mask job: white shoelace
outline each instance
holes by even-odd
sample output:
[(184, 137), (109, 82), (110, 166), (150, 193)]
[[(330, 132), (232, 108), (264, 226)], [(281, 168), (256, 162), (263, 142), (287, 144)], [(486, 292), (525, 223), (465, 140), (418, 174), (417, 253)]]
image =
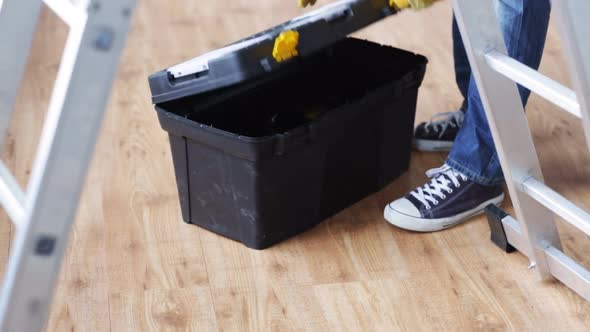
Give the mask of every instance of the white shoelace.
[(459, 188), (461, 186), (460, 177), (463, 181), (468, 180), (466, 176), (452, 169), (446, 164), (439, 168), (433, 169), (426, 172), (427, 176), (432, 179), (430, 183), (425, 184), (423, 187), (418, 187), (415, 191), (411, 191), (411, 195), (423, 204), (427, 210), (431, 210), (431, 204), (435, 206), (439, 204), (439, 199), (446, 199), (446, 194), (450, 194), (454, 192), (450, 185), (453, 184), (455, 188)]
[(430, 121), (426, 122), (424, 128), (426, 133), (430, 133), (430, 128), (434, 128), (434, 132), (438, 132), (440, 128), (439, 138), (441, 138), (448, 129), (449, 127), (454, 128), (462, 125), (464, 118), (464, 112), (460, 110), (455, 111), (447, 112), (437, 114), (432, 117)]

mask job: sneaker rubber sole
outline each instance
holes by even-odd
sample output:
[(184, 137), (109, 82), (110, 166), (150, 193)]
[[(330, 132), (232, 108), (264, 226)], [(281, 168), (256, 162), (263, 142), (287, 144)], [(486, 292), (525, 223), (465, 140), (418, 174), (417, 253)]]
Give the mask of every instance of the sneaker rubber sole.
[(413, 148), (418, 151), (431, 152), (441, 152), (450, 151), (453, 145), (452, 141), (429, 140), (421, 139), (413, 139)]

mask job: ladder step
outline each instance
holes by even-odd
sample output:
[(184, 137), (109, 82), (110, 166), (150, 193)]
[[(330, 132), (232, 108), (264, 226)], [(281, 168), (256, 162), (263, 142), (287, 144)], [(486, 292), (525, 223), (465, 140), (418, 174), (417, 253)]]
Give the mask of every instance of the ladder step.
[(541, 182), (531, 177), (523, 182), (523, 191), (537, 201), (542, 204), (574, 226), (576, 227), (588, 235), (590, 235), (590, 214), (577, 206), (570, 201)]
[[(543, 250), (547, 260), (548, 268), (552, 275), (566, 285), (575, 291), (590, 302), (590, 273), (587, 269), (576, 262), (557, 248), (553, 246), (549, 246)], [(508, 243), (513, 246), (526, 256), (532, 259), (532, 252), (525, 237), (522, 232), (519, 222), (508, 215), (501, 220)]]
[(529, 246), (529, 244), (526, 238), (522, 233), (522, 230), (519, 222), (510, 215), (506, 215), (501, 221), (506, 239), (509, 245), (513, 247), (528, 257), (532, 259), (533, 254)]
[(0, 202), (3, 207), (15, 226), (18, 228), (24, 220), (25, 212), (25, 195), (21, 188), (11, 173), (6, 167), (3, 162), (0, 161)]
[(43, 0), (44, 3), (59, 17), (69, 26), (73, 26), (77, 25), (86, 20), (87, 16), (86, 11), (81, 9), (73, 4), (70, 0)]
[(554, 277), (559, 280), (567, 286), (575, 291), (585, 299), (590, 302), (590, 272), (584, 267), (576, 262), (560, 250), (552, 246), (545, 249), (545, 253), (549, 269)]
[(516, 60), (495, 50), (493, 50), (485, 55), (486, 62), (490, 68), (530, 90), (579, 118), (581, 118), (580, 104), (574, 91), (538, 72)]

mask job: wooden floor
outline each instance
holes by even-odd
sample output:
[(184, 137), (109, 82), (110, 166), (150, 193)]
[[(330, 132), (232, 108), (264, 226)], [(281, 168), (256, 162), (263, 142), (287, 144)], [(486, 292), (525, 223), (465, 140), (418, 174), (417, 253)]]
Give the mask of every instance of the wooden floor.
[[(563, 285), (539, 283), (534, 272), (527, 270), (528, 261), (520, 254), (506, 255), (490, 243), (487, 224), (482, 216), (448, 231), (431, 234), (416, 234), (398, 230), (384, 222), (381, 211), (386, 203), (425, 181), (425, 170), (441, 165), (445, 155), (414, 153), (410, 171), (381, 192), (353, 206), (308, 232), (265, 251), (252, 251), (239, 244), (182, 223), (167, 136), (160, 128), (150, 101), (147, 79), (148, 74), (254, 33), (299, 14), (294, 0), (172, 1), (140, 0), (129, 42), (123, 58), (62, 271), (47, 329), (54, 331), (155, 331), (178, 330), (209, 331), (394, 331), (446, 330), (581, 331), (590, 329), (590, 305)], [(453, 80), (450, 30), (450, 6), (448, 1), (422, 13), (404, 13), (360, 32), (358, 36), (425, 54), (431, 61), (419, 98), (417, 121), (458, 106), (461, 101)], [(51, 14), (44, 11), (3, 160), (16, 172), (22, 184), (26, 182), (67, 29)], [(585, 207), (590, 207), (590, 157), (585, 148), (581, 127), (573, 117), (559, 113), (554, 107), (534, 96), (527, 110), (547, 181), (567, 197)], [(541, 71), (565, 83), (569, 83), (557, 35), (553, 26)], [(560, 226), (566, 250), (586, 263), (590, 263), (590, 240)], [(0, 225), (0, 261), (6, 261), (13, 230), (2, 213)]]

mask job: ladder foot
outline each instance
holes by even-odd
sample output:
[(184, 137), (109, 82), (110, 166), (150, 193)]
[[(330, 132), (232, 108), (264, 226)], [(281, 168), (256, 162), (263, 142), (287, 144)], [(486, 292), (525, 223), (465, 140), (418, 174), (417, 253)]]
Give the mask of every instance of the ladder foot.
[(504, 228), (502, 221), (509, 214), (500, 208), (493, 204), (492, 204), (487, 207), (485, 211), (487, 216), (488, 222), (491, 232), (491, 241), (502, 250), (507, 253), (511, 253), (516, 251), (516, 248), (511, 245), (508, 241)]

